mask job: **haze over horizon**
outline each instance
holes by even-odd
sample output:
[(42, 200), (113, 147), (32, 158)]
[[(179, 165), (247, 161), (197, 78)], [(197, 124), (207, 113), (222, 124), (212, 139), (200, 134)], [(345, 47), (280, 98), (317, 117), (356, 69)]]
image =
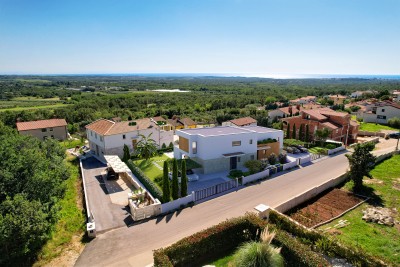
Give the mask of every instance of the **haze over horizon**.
[(307, 73), (312, 74), (366, 75), (400, 75), (399, 31), (400, 27), (400, 0), (367, 1), (321, 1), (223, 0), (117, 1), (55, 1), (1, 0), (0, 5), (0, 74), (69, 74), (170, 73), (239, 74), (250, 76), (272, 75), (282, 77)]

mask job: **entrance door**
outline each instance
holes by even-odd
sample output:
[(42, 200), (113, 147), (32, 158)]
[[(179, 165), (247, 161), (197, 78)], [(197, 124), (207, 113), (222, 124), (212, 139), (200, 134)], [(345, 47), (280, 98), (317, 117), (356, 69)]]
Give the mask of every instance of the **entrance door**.
[(237, 169), (237, 157), (231, 157), (230, 160), (230, 167), (231, 171), (233, 169)]

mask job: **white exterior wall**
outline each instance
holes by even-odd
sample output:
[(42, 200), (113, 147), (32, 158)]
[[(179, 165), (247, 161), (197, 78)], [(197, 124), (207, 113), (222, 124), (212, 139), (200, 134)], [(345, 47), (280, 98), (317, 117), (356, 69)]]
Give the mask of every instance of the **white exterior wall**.
[[(98, 156), (103, 157), (103, 152), (105, 155), (106, 150), (105, 146), (104, 137), (102, 140), (104, 141), (101, 141), (100, 135), (91, 130), (87, 129), (87, 137), (89, 141), (89, 145), (90, 149), (94, 154)], [(96, 146), (97, 145), (99, 150), (97, 154)]]
[[(363, 119), (364, 122), (374, 123), (387, 124), (388, 120), (395, 117), (399, 117), (400, 119), (400, 109), (390, 106), (386, 106), (382, 107), (377, 107), (376, 112), (376, 114), (362, 112), (357, 115), (357, 119), (359, 117)], [(384, 119), (378, 119), (378, 116), (386, 116), (386, 118)]]
[(285, 117), (285, 113), (278, 109), (270, 111), (268, 113), (268, 118), (272, 120), (274, 120), (276, 118), (283, 118)]

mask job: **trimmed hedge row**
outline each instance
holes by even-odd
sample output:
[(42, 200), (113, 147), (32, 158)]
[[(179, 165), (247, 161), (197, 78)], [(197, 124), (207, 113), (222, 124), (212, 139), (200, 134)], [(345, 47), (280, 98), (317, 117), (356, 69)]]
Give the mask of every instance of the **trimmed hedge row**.
[(279, 230), (275, 230), (276, 235), (273, 241), (273, 244), (281, 248), (281, 254), (285, 260), (286, 266), (302, 266), (306, 267), (323, 266), (330, 266), (329, 262), (321, 255), (312, 250), (310, 246), (305, 245), (285, 231)]
[(132, 172), (146, 188), (152, 195), (153, 197), (158, 199), (161, 203), (163, 199), (163, 194), (156, 184), (145, 175), (140, 168), (135, 165), (130, 159), (129, 161), (125, 162)]
[[(270, 222), (276, 225), (276, 227), (280, 229), (288, 232), (299, 238), (308, 239), (312, 244), (320, 249), (325, 253), (329, 255), (333, 254), (341, 258), (345, 259), (351, 263), (356, 266), (386, 266), (386, 264), (381, 260), (371, 255), (359, 248), (352, 246), (346, 246), (337, 242), (332, 240), (328, 237), (315, 230), (309, 230), (304, 227), (293, 222), (285, 216), (273, 210), (270, 213), (269, 218)], [(326, 245), (322, 246), (317, 245), (322, 243)]]
[(189, 266), (196, 266), (212, 258), (222, 255), (235, 249), (237, 246), (246, 241), (254, 240), (258, 240), (261, 232), (265, 225), (264, 221), (254, 214), (247, 214), (244, 216), (227, 220), (219, 224), (182, 239), (171, 246), (154, 251), (154, 267)]

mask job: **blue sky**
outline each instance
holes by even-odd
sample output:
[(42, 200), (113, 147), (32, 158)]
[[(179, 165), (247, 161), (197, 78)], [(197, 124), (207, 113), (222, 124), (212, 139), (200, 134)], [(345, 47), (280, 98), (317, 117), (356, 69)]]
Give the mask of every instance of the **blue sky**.
[(140, 0), (95, 0), (91, 1), (57, 0), (0, 0), (0, 73), (12, 74), (103, 73), (224, 73), (268, 75), (307, 74), (400, 74), (400, 0), (329, 0)]

